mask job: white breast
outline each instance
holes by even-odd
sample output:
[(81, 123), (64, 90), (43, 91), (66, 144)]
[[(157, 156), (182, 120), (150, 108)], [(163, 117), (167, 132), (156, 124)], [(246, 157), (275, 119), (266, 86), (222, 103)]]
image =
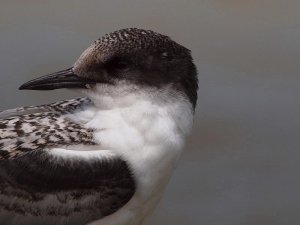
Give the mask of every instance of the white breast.
[(90, 108), (72, 115), (72, 119), (81, 120), (86, 126), (97, 130), (95, 134), (96, 139), (99, 143), (99, 150), (108, 150), (120, 155), (128, 162), (134, 174), (137, 185), (137, 191), (133, 198), (121, 209), (112, 215), (90, 224), (107, 225), (134, 225), (139, 224), (144, 218), (156, 205), (181, 153), (185, 138), (192, 126), (193, 113), (191, 104), (180, 96), (164, 101), (145, 94), (138, 93), (124, 96), (117, 98), (110, 98), (104, 95), (98, 96), (96, 104), (100, 102), (105, 104)]

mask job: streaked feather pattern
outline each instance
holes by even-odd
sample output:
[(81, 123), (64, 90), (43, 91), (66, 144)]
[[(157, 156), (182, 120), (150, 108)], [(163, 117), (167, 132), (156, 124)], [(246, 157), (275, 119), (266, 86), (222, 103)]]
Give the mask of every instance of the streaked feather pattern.
[(92, 145), (96, 144), (93, 139), (93, 130), (86, 128), (80, 124), (65, 117), (64, 114), (70, 113), (87, 105), (92, 104), (88, 98), (81, 98), (79, 99), (75, 99), (58, 102), (47, 105), (18, 108), (13, 110), (4, 111), (0, 113), (0, 118), (5, 116), (5, 119), (0, 119), (0, 160), (15, 157), (22, 153), (34, 150), (64, 146), (77, 144)]
[(33, 225), (48, 224), (71, 224), (82, 225), (113, 213), (129, 201), (135, 192), (135, 182), (132, 174), (126, 162), (118, 155), (104, 151), (92, 151), (85, 153), (82, 158), (75, 153), (63, 158), (51, 153), (56, 148), (64, 148), (70, 145), (95, 146), (99, 145), (94, 138), (94, 130), (77, 121), (71, 120), (69, 116), (93, 104), (88, 98), (80, 98), (39, 106), (24, 107), (0, 112), (0, 161), (0, 225), (19, 224)]

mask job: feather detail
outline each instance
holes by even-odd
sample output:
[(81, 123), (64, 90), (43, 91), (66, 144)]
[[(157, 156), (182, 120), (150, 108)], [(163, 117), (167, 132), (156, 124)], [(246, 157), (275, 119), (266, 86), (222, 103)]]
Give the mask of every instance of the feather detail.
[[(89, 145), (95, 145), (93, 134), (94, 130), (92, 129), (86, 128), (81, 124), (71, 120), (64, 115), (81, 108), (92, 103), (86, 98), (81, 98), (54, 103), (37, 107), (32, 106), (30, 107), (18, 108), (14, 110), (4, 111), (0, 113), (0, 117), (6, 115), (7, 119), (0, 119), (0, 160), (16, 157), (25, 152), (42, 149), (78, 144)], [(34, 111), (45, 111), (43, 112), (29, 113)]]

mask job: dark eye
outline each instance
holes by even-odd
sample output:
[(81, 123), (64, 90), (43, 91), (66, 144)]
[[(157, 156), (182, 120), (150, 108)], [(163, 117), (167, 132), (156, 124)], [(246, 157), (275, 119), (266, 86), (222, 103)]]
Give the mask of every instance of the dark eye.
[(125, 68), (129, 67), (129, 63), (127, 61), (121, 60), (119, 61), (117, 61), (114, 66), (116, 67), (114, 68), (121, 69), (125, 69)]
[(127, 60), (120, 58), (115, 58), (109, 62), (109, 67), (113, 69), (119, 69), (119, 70), (128, 68), (130, 65), (130, 64)]
[(162, 52), (161, 54), (161, 58), (166, 60), (170, 61), (174, 58), (172, 56), (169, 52)]

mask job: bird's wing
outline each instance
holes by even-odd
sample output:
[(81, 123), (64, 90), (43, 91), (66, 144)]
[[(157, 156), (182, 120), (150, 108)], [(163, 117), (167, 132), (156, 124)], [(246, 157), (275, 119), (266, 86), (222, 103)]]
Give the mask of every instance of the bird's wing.
[(87, 98), (77, 98), (79, 99), (66, 100), (45, 105), (24, 107), (8, 110), (0, 112), (0, 160), (15, 157), (21, 153), (39, 149), (50, 148), (69, 145), (82, 144), (89, 145), (94, 144), (93, 139), (93, 132), (91, 129), (87, 129), (81, 125), (67, 118), (63, 115), (84, 107), (93, 103)]
[(4, 160), (0, 161), (0, 225), (16, 224), (21, 225), (48, 225), (52, 224), (71, 225), (84, 225), (90, 222), (101, 219), (119, 210), (131, 199), (135, 192), (135, 181), (128, 165), (124, 160), (116, 155), (109, 155), (90, 158), (88, 157), (70, 157), (62, 158), (47, 151), (43, 151), (30, 152), (14, 159)]
[[(44, 106), (47, 112), (27, 113), (33, 109), (40, 109), (33, 107), (15, 111), (24, 112), (19, 115), (9, 116), (5, 119), (0, 119), (0, 224), (13, 224), (17, 218), (23, 218), (19, 224), (45, 224), (50, 221), (54, 224), (68, 218), (63, 224), (72, 224), (80, 225), (103, 217), (113, 213), (126, 204), (131, 198), (135, 192), (135, 184), (133, 176), (127, 162), (119, 156), (110, 152), (104, 155), (101, 151), (90, 151), (96, 156), (87, 156), (83, 150), (78, 153), (70, 153), (62, 148), (69, 145), (95, 145), (94, 136), (94, 130), (85, 128), (84, 126), (69, 119), (64, 115), (63, 110), (76, 110), (78, 104), (73, 105), (69, 102)], [(52, 153), (55, 149), (63, 149), (59, 156)]]
[(38, 113), (15, 116), (0, 120), (0, 160), (15, 157), (23, 153), (35, 150), (79, 144), (88, 145), (94, 145), (93, 129), (88, 129), (81, 125), (75, 122), (70, 120), (63, 115), (55, 112), (46, 112), (44, 113)]
[(60, 101), (54, 103), (36, 106), (19, 107), (19, 108), (12, 109), (1, 111), (0, 112), (0, 119), (4, 119), (15, 116), (19, 116), (29, 114), (46, 112), (67, 113), (71, 112), (79, 108), (84, 107), (84, 106), (93, 104), (89, 98), (78, 98), (76, 99), (75, 99)]

